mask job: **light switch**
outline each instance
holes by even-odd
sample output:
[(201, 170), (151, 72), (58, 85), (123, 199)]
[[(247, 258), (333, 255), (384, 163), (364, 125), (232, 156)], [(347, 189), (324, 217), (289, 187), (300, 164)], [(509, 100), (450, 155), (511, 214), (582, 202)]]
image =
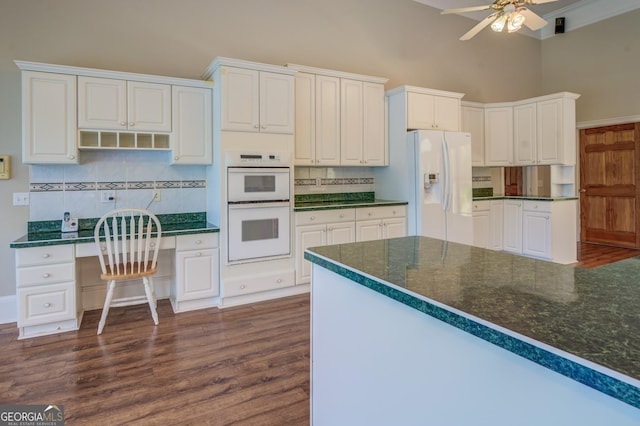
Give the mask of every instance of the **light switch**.
[(0, 155), (0, 179), (10, 179), (10, 158), (12, 158), (8, 155)]

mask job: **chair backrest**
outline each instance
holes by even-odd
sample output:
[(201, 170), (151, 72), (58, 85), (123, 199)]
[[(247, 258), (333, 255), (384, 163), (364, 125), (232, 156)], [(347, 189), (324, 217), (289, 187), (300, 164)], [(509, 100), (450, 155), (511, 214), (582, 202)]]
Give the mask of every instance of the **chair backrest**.
[(157, 217), (147, 210), (134, 208), (124, 208), (114, 210), (102, 216), (97, 223), (94, 232), (94, 239), (98, 249), (100, 263), (103, 274), (125, 275), (144, 272), (150, 268), (155, 268), (158, 254), (161, 235), (161, 226)]

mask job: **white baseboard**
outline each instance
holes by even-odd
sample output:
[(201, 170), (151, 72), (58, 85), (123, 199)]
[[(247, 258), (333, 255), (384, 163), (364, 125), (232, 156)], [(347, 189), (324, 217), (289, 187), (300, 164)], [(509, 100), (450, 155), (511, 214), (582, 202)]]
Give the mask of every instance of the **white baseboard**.
[(0, 297), (0, 324), (4, 324), (8, 323), (17, 322), (17, 300), (16, 295), (12, 295), (8, 296)]

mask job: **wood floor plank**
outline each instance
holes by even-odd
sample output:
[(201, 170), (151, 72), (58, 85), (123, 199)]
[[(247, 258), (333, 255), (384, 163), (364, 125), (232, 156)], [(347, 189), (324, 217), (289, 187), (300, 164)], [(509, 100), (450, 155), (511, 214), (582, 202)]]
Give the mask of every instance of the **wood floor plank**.
[(1, 404), (64, 404), (67, 424), (128, 424), (286, 425), (305, 425), (309, 423), (309, 295), (303, 295), (221, 310), (213, 308), (174, 315), (167, 300), (158, 301), (160, 324), (155, 327), (145, 305), (111, 309), (103, 335), (95, 335), (100, 311), (86, 312), (80, 331), (19, 341), (15, 323), (0, 325), (0, 378)]

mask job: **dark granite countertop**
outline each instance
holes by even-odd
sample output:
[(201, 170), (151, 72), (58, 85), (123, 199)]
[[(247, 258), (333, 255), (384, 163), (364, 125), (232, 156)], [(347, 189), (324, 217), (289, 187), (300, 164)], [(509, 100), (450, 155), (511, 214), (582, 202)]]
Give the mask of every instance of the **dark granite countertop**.
[(376, 199), (374, 192), (361, 192), (359, 193), (341, 193), (319, 194), (304, 194), (295, 196), (294, 211), (313, 211), (334, 209), (374, 207), (397, 205), (407, 205), (408, 201), (388, 200)]
[[(9, 243), (11, 248), (25, 248), (43, 246), (94, 242), (94, 234), (93, 230), (99, 218), (92, 218), (88, 219), (79, 219), (79, 232), (65, 233), (60, 233), (60, 220), (29, 222), (27, 234)], [(219, 232), (219, 227), (206, 221), (206, 213), (202, 212), (194, 213), (168, 214), (157, 215), (161, 223), (163, 236), (171, 236)]]
[(640, 312), (637, 307), (640, 300), (640, 287), (636, 278), (640, 276), (640, 256), (593, 269), (564, 265), (423, 237), (406, 237), (393, 239), (311, 248), (305, 253), (305, 258), (408, 306), (421, 311), (636, 407), (640, 408)]

